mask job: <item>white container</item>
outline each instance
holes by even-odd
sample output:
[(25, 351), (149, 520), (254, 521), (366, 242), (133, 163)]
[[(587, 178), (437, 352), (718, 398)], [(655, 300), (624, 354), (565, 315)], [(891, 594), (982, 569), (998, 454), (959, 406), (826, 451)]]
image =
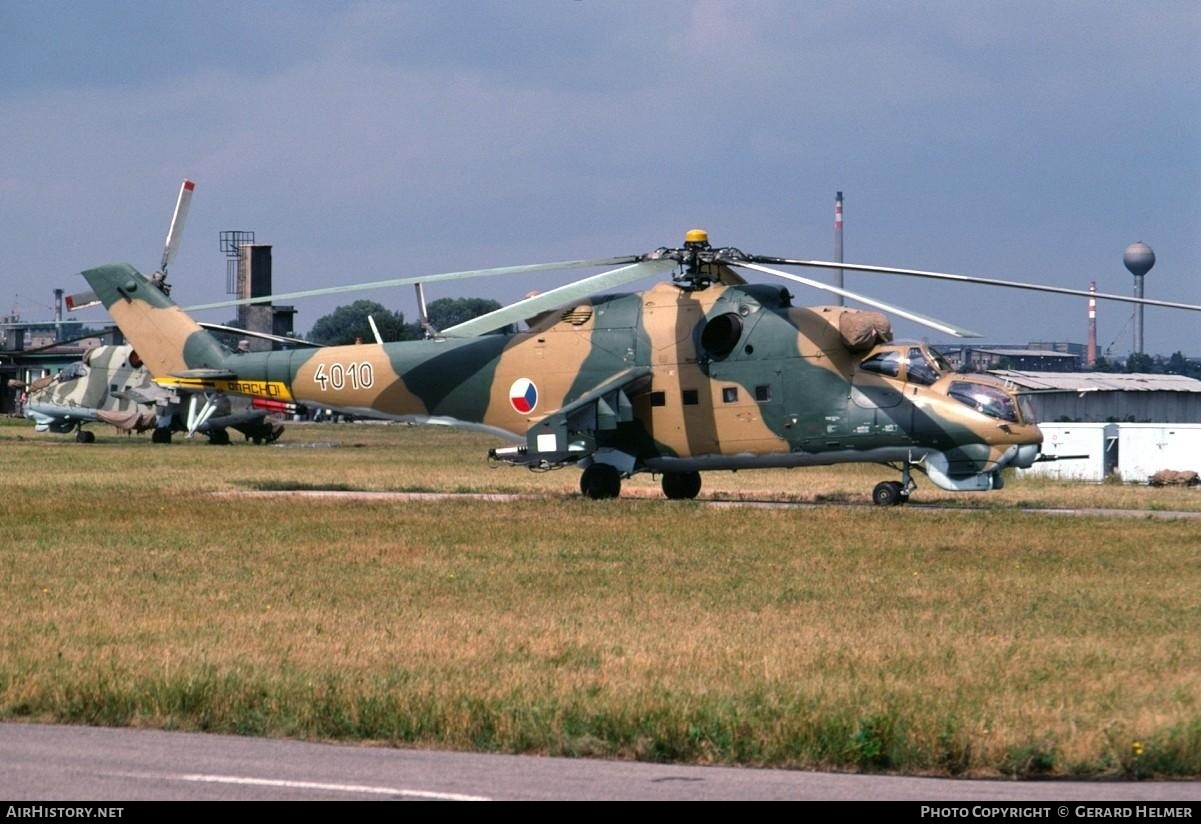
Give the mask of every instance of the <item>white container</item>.
[(1044, 423), (1038, 424), (1044, 435), (1042, 455), (1064, 457), (1060, 460), (1036, 462), (1030, 469), (1018, 470), (1019, 476), (1035, 476), (1092, 482), (1101, 482), (1114, 467), (1117, 457), (1118, 425), (1110, 423), (1084, 422), (1080, 423)]
[(1119, 426), (1117, 471), (1124, 483), (1146, 483), (1152, 475), (1161, 470), (1196, 471), (1201, 473), (1201, 424), (1124, 423)]

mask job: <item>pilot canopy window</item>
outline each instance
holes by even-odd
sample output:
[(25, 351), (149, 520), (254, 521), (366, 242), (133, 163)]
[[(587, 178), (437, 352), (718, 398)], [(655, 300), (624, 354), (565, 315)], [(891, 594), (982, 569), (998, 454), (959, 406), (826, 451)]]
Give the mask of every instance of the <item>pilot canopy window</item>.
[(927, 359), (919, 347), (911, 347), (908, 352), (906, 375), (908, 381), (924, 385), (930, 385), (937, 381), (940, 376), (934, 364)]
[(898, 351), (886, 351), (866, 359), (859, 365), (862, 370), (892, 377), (897, 377), (900, 371), (901, 357)]
[(1017, 409), (1013, 400), (1009, 395), (999, 388), (980, 383), (964, 381), (957, 381), (952, 383), (948, 391), (948, 396), (990, 417), (1015, 423), (1019, 421)]
[(88, 374), (88, 368), (81, 362), (74, 362), (63, 368), (56, 376), (56, 380), (60, 383), (78, 379), (84, 377)]

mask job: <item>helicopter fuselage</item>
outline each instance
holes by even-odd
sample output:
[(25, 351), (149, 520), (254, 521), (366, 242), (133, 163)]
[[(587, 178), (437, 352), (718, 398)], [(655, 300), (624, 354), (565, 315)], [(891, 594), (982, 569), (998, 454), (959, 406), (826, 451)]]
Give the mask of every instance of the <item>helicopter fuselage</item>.
[(193, 392), (226, 392), (380, 418), (474, 428), (498, 434), (516, 445), (493, 449), (490, 458), (538, 469), (577, 465), (584, 469), (580, 488), (592, 498), (618, 495), (621, 477), (648, 471), (662, 473), (668, 497), (693, 497), (700, 489), (700, 470), (870, 462), (898, 464), (905, 482), (880, 483), (872, 495), (878, 504), (903, 501), (913, 486), (909, 469), (918, 468), (944, 489), (983, 490), (999, 487), (1003, 468), (1029, 466), (1038, 456), (1042, 435), (1015, 393), (987, 377), (956, 375), (923, 345), (893, 343), (890, 325), (881, 313), (837, 307), (795, 307), (787, 290), (765, 284), (663, 283), (641, 293), (592, 296), (536, 316), (526, 331), (431, 339), (262, 353), (230, 353), (132, 267), (117, 264), (84, 273), (159, 384)]
[[(838, 307), (793, 307), (786, 291), (773, 286), (713, 286), (690, 291), (665, 282), (643, 293), (599, 297), (550, 313), (521, 333), (226, 356), (224, 363), (238, 375), (218, 388), (373, 417), (461, 426), (489, 431), (527, 447), (497, 451), (502, 460), (538, 467), (599, 462), (613, 465), (623, 474), (816, 465), (868, 461), (919, 466), (940, 486), (951, 489), (987, 489), (997, 485), (996, 473), (1007, 465), (1029, 466), (1038, 454), (1042, 434), (1012, 392), (986, 377), (954, 375), (921, 344), (894, 344), (883, 315)], [(849, 341), (845, 330), (856, 323), (867, 331)]]

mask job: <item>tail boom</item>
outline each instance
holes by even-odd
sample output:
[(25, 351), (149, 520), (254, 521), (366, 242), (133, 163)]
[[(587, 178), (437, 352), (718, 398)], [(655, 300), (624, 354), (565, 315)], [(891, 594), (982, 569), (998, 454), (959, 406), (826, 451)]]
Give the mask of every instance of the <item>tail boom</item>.
[(83, 275), (151, 373), (156, 378), (195, 369), (222, 369), (228, 352), (210, 333), (202, 328), (147, 279), (128, 264), (111, 264), (84, 271)]

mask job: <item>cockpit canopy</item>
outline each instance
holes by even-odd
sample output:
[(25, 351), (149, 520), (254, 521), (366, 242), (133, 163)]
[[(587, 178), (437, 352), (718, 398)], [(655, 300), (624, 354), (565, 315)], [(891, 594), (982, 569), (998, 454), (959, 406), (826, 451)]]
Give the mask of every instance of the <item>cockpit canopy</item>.
[(1036, 423), (1033, 410), (1025, 398), (1010, 393), (1001, 387), (980, 381), (964, 380), (952, 381), (948, 389), (948, 397), (966, 405), (983, 414), (1003, 421), (1015, 423)]
[(900, 379), (925, 386), (933, 384), (943, 375), (953, 371), (947, 361), (940, 355), (928, 349), (923, 345), (912, 344), (892, 346), (881, 350), (867, 358), (859, 365), (862, 370)]
[(76, 361), (63, 368), (56, 376), (56, 380), (61, 383), (64, 383), (84, 377), (88, 374), (88, 369), (82, 361)]
[[(949, 363), (938, 353), (921, 344), (897, 344), (880, 348), (860, 363), (860, 370), (922, 386), (931, 386), (954, 371)], [(986, 379), (973, 379), (965, 377), (950, 381), (946, 386), (947, 396), (981, 414), (1009, 423), (1036, 423), (1033, 411), (1026, 399)]]

